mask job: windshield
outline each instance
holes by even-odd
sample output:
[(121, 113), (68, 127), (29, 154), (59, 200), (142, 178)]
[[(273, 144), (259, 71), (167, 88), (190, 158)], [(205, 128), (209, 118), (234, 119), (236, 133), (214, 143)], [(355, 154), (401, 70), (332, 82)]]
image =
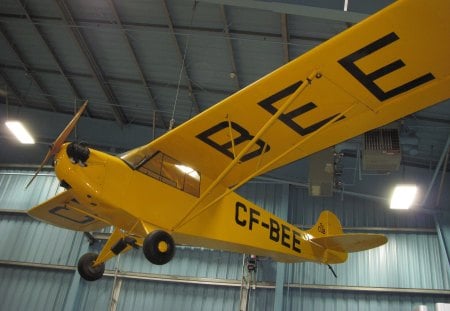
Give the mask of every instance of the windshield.
[(137, 147), (139, 148), (134, 149), (123, 154), (119, 155), (119, 157), (135, 170), (140, 164), (141, 164), (151, 157), (152, 155), (156, 153), (157, 152), (151, 149), (142, 147)]
[(200, 193), (200, 173), (188, 166), (159, 151), (154, 151), (141, 147), (119, 156), (123, 160), (134, 169), (148, 176), (149, 176), (190, 194), (198, 197)]

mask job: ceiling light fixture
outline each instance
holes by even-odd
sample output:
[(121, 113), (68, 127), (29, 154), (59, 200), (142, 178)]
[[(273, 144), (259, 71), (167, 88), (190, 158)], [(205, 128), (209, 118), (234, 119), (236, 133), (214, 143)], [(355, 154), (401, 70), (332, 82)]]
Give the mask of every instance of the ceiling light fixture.
[(395, 188), (391, 199), (390, 206), (391, 209), (409, 209), (412, 205), (414, 201), (417, 191), (418, 190), (416, 185), (397, 185)]
[(13, 135), (23, 144), (35, 144), (35, 142), (32, 136), (20, 121), (6, 121), (5, 124)]

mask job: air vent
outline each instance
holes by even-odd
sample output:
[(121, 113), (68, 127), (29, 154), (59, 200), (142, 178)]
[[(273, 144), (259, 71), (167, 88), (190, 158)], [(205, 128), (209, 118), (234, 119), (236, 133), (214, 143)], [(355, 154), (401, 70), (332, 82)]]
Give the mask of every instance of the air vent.
[(395, 171), (399, 169), (401, 160), (400, 144), (399, 139), (399, 133), (398, 129), (386, 128), (381, 129), (377, 129), (364, 134), (364, 146), (362, 154), (362, 162), (364, 170), (389, 171)]

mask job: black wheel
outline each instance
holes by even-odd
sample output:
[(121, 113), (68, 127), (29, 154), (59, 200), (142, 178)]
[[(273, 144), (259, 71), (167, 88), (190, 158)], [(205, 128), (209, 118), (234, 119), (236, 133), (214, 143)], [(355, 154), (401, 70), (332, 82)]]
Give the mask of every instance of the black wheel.
[(143, 246), (143, 251), (146, 258), (152, 263), (158, 265), (162, 265), (168, 263), (173, 257), (175, 253), (175, 244), (173, 239), (170, 234), (164, 231), (160, 230), (156, 230), (151, 233), (144, 239)]
[(97, 259), (98, 255), (95, 253), (87, 253), (80, 257), (80, 258), (78, 262), (78, 271), (81, 277), (86, 280), (89, 281), (94, 281), (99, 279), (103, 276), (105, 269), (105, 264), (103, 263), (93, 268), (93, 264), (96, 259)]

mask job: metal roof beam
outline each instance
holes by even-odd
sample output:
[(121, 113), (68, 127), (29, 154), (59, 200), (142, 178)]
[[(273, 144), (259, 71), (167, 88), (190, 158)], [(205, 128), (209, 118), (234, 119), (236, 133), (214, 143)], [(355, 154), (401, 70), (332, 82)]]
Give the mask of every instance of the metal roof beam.
[(14, 44), (12, 40), (9, 36), (6, 31), (0, 23), (0, 34), (8, 44), (11, 49), (15, 54), (25, 72), (32, 80), (42, 93), (44, 97), (46, 97), (50, 106), (53, 111), (58, 111), (56, 102), (51, 98), (49, 93), (42, 84), (39, 80), (32, 72), (29, 67), (26, 63), (22, 54), (18, 49), (16, 44)]
[[(221, 36), (224, 32), (223, 27), (216, 27), (218, 28), (196, 26), (174, 25), (174, 29), (175, 33), (179, 33), (185, 31), (191, 32), (193, 36), (204, 35), (214, 35), (220, 34)], [(138, 23), (128, 22), (122, 22), (123, 27), (129, 32), (138, 31), (154, 31), (159, 33), (163, 30), (167, 30), (167, 25), (165, 24)], [(230, 35), (247, 35), (263, 38), (281, 38), (281, 35), (275, 32), (270, 33), (268, 32), (261, 32), (239, 29), (233, 29), (229, 28)], [(78, 26), (78, 28), (101, 27), (111, 27), (111, 22), (108, 20), (94, 19), (82, 19), (83, 23), (90, 24), (85, 26)], [(289, 34), (290, 39), (299, 39), (305, 41), (310, 41), (321, 42), (326, 41), (328, 37), (298, 36), (300, 35)], [(4, 14), (0, 12), (0, 18), (4, 17), (10, 19), (24, 19), (23, 15)], [(54, 21), (54, 18), (39, 16), (39, 20), (42, 22), (48, 20)]]
[(269, 1), (247, 0), (199, 0), (199, 2), (214, 3), (214, 4), (227, 5), (246, 8), (270, 11), (278, 13), (302, 16), (337, 21), (344, 22), (348, 22), (353, 24), (359, 22), (370, 15), (366, 14), (331, 9), (321, 8), (303, 5), (294, 4)]
[(55, 0), (60, 10), (62, 16), (65, 22), (68, 26), (74, 38), (82, 53), (88, 61), (93, 76), (95, 80), (104, 93), (111, 105), (112, 111), (115, 118), (119, 125), (122, 126), (128, 123), (127, 118), (120, 105), (117, 99), (109, 85), (105, 80), (104, 75), (88, 45), (82, 34), (79, 29), (73, 17), (69, 7), (67, 3), (63, 0)]
[(237, 90), (241, 89), (241, 84), (239, 80), (239, 77), (235, 60), (235, 54), (232, 43), (230, 31), (228, 25), (228, 21), (225, 8), (224, 5), (221, 5), (220, 8), (222, 16), (224, 23), (224, 30), (228, 47), (229, 48), (230, 58), (232, 68), (232, 72), (236, 76), (232, 77), (236, 84)]
[[(17, 2), (22, 9), (27, 19), (39, 38), (47, 49), (49, 53), (52, 57), (60, 74), (63, 78), (66, 83), (69, 87), (75, 99), (82, 101), (83, 99), (80, 94), (76, 87), (73, 83), (67, 76), (61, 62), (57, 56), (55, 52), (51, 47), (48, 41), (44, 36), (39, 29), (37, 25), (29, 14), (27, 9), (22, 0), (17, 0)], [(86, 110), (88, 116), (92, 116), (88, 107)]]
[(2, 70), (0, 68), (0, 76), (6, 85), (7, 89), (6, 95), (7, 97), (10, 90), (15, 97), (16, 97), (19, 102), (20, 105), (24, 107), (29, 106), (25, 100), (20, 94), (20, 93), (10, 81)]
[[(210, 93), (223, 95), (228, 96), (235, 92), (235, 90), (227, 90), (208, 88), (202, 87), (192, 86), (194, 91), (204, 91)], [(189, 91), (188, 87), (184, 85), (178, 86), (177, 84), (158, 81), (153, 80), (148, 82), (155, 86), (175, 89), (179, 88)], [(114, 77), (106, 77), (110, 82), (111, 85), (113, 82), (128, 83), (137, 85), (142, 83), (140, 80), (134, 79)], [(41, 73), (39, 72), (58, 75), (60, 73), (56, 70), (54, 70), (45, 68), (31, 67), (31, 70), (34, 72)], [(0, 67), (3, 68), (15, 70), (23, 70), (20, 66), (1, 63)], [(90, 78), (91, 76), (86, 74), (73, 72), (67, 72), (68, 76), (83, 78)]]
[(160, 121), (163, 128), (168, 128), (166, 123), (161, 113), (157, 103), (145, 76), (145, 75), (139, 62), (135, 51), (133, 47), (130, 42), (128, 34), (123, 25), (114, 3), (112, 0), (108, 0), (111, 10), (114, 16), (116, 22), (119, 26), (123, 35), (128, 49), (131, 55), (143, 85), (146, 93), (150, 100), (152, 108), (155, 112), (155, 114)]
[(166, 17), (167, 17), (169, 29), (174, 41), (177, 54), (180, 62), (182, 66), (187, 82), (187, 86), (189, 91), (189, 95), (198, 112), (201, 112), (201, 109), (195, 97), (190, 77), (189, 76), (185, 62), (185, 57), (184, 57), (178, 42), (175, 32), (173, 23), (167, 4), (166, 0), (162, 0), (162, 4)]

